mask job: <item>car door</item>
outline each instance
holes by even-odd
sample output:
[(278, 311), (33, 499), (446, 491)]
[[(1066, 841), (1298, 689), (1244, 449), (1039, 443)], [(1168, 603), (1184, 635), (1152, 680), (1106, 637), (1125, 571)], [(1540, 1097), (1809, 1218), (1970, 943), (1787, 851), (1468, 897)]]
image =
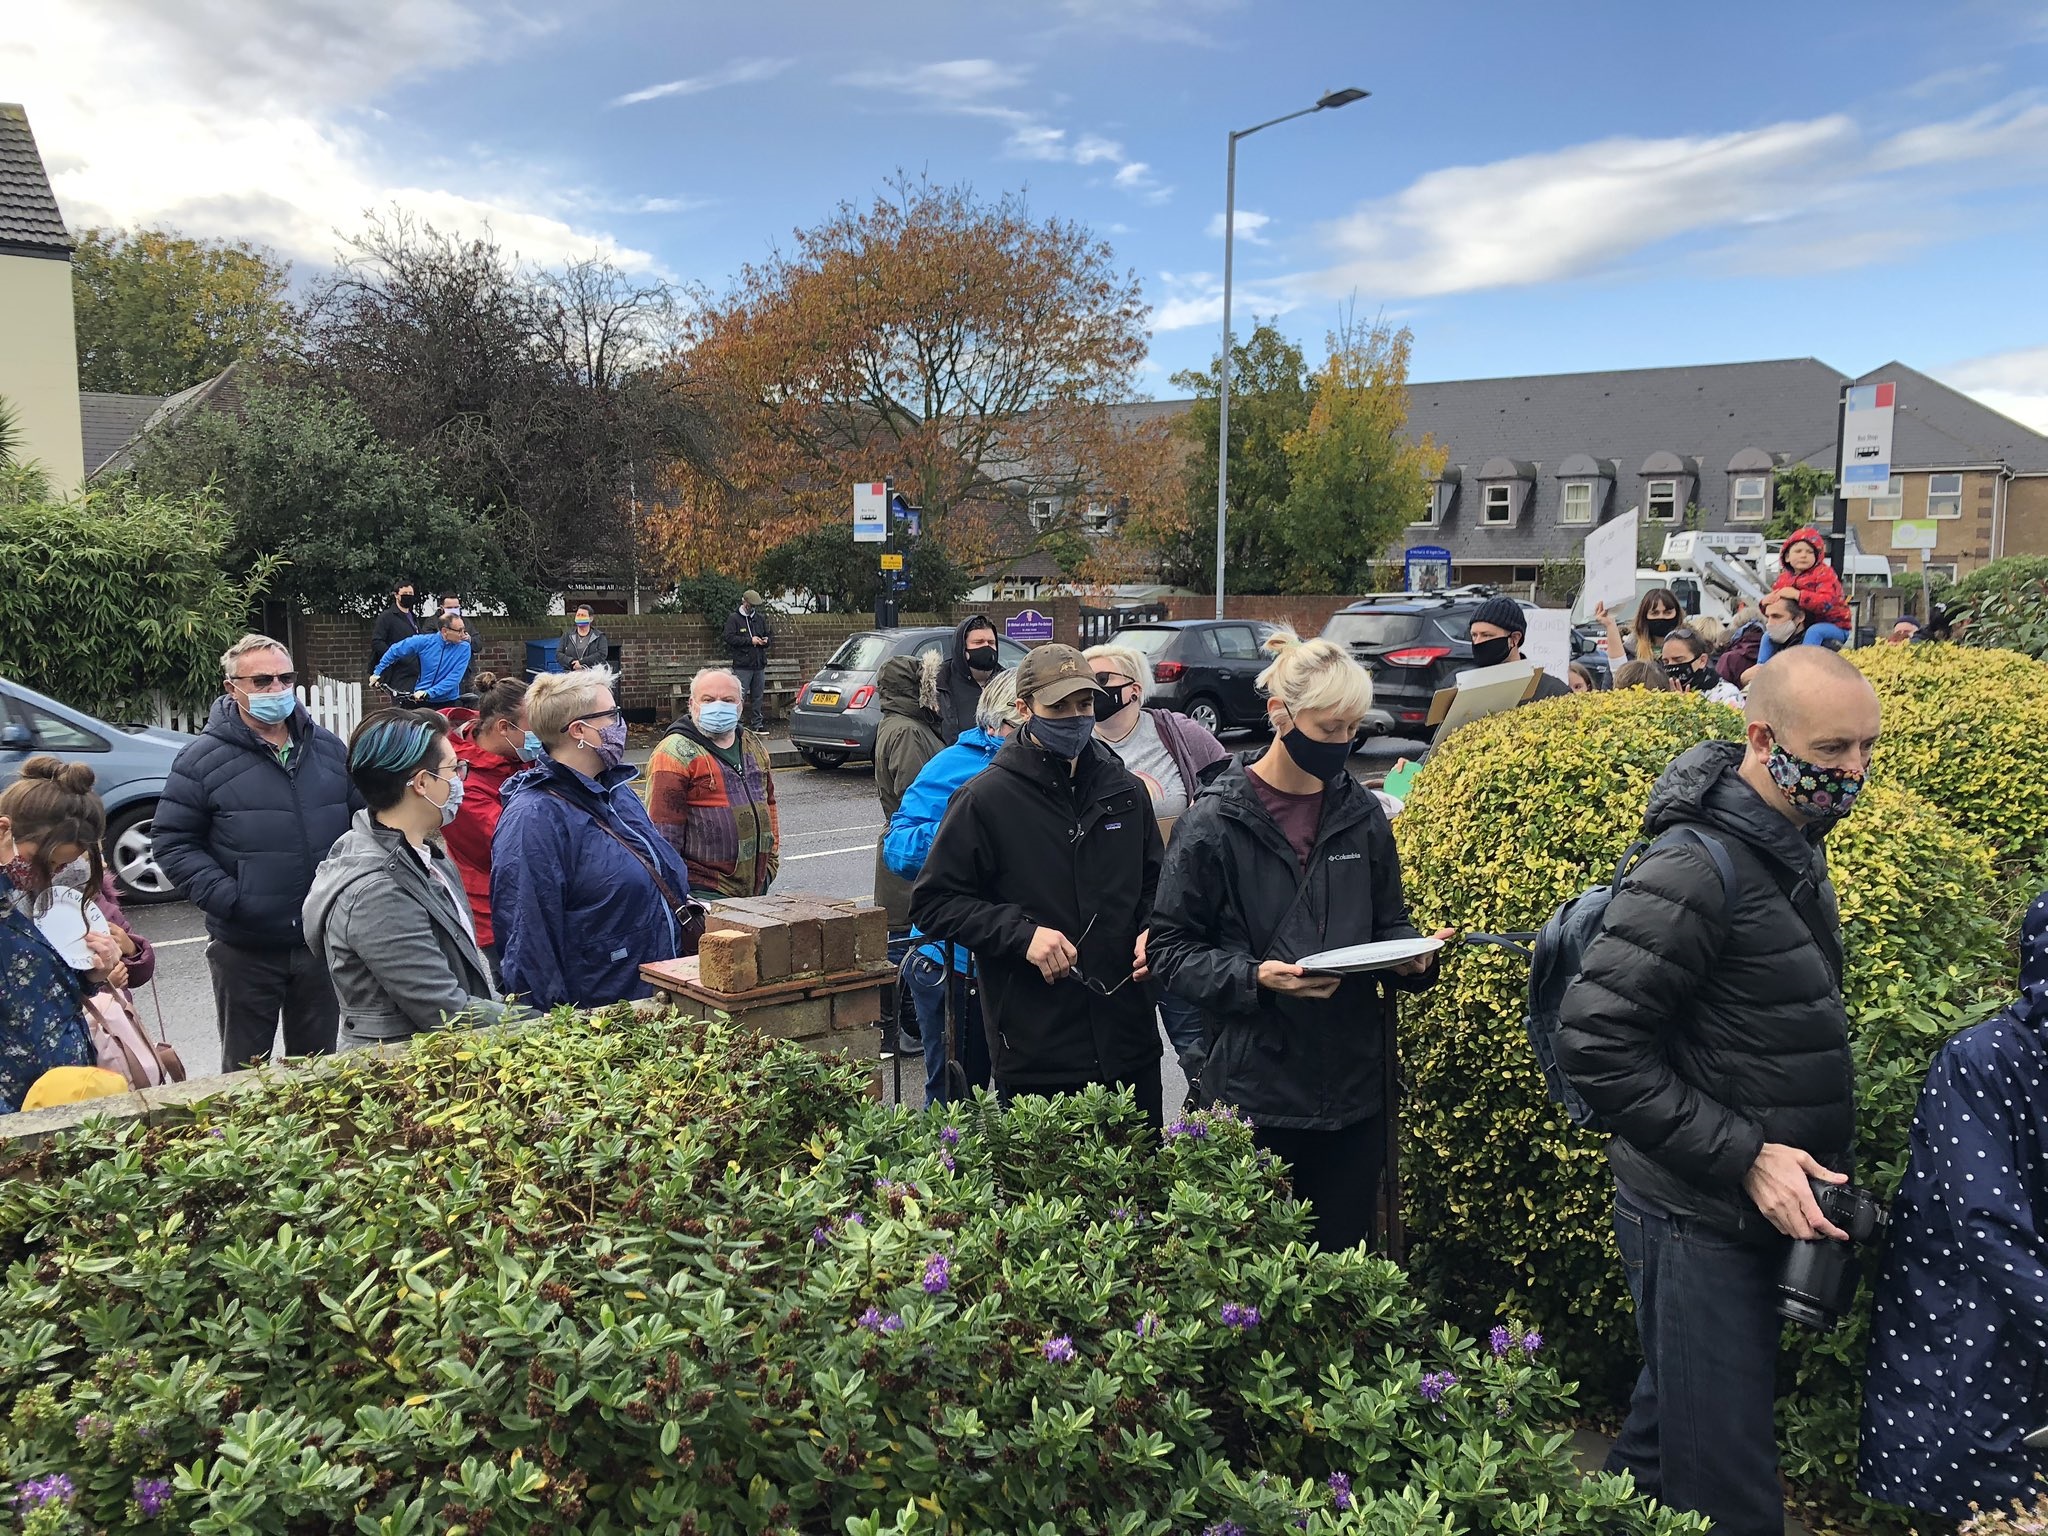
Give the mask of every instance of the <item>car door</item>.
[(1206, 632), (1215, 653), (1219, 685), (1226, 719), (1233, 725), (1252, 723), (1263, 713), (1255, 684), (1266, 663), (1257, 629), (1251, 623), (1225, 623), (1212, 626)]

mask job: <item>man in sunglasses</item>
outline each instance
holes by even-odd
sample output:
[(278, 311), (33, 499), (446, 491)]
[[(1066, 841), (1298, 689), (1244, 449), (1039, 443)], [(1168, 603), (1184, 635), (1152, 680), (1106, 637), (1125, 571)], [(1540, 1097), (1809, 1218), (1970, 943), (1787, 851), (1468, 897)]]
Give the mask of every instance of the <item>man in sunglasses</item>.
[(1089, 663), (1072, 647), (1053, 644), (1036, 647), (1017, 670), (1018, 697), (1030, 714), (988, 767), (956, 791), (913, 890), (911, 916), (918, 930), (971, 951), (981, 976), (983, 1013), (999, 1097), (1079, 1091), (1092, 1082), (1130, 1088), (1155, 1127), (1162, 1121), (1161, 1044), (1146, 980), (1146, 932), (1164, 846), (1150, 797), (1113, 751), (1095, 742), (1095, 701), (1103, 692)]
[(414, 696), (429, 708), (441, 710), (460, 703), (473, 654), (467, 622), (459, 613), (449, 612), (444, 614), (433, 631), (396, 642), (383, 656), (372, 673), (372, 684), (380, 683), (388, 670), (412, 660), (419, 667)]
[(279, 641), (254, 633), (236, 642), (222, 658), (224, 696), (215, 703), (203, 734), (178, 755), (159, 801), (153, 824), (153, 853), (164, 872), (204, 914), (224, 1070), (270, 1059), (281, 1019), (286, 1056), (317, 1054), (334, 1049), (339, 1009), (325, 964), (307, 948), (301, 913), (317, 867), (365, 804), (348, 776), (346, 744), (313, 721), (296, 697), (292, 657)]

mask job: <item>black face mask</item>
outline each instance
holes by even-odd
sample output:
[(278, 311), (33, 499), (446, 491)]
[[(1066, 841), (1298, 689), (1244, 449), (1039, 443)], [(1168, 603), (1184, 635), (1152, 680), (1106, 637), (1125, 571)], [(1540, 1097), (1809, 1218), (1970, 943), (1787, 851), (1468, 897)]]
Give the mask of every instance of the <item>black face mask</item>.
[(1106, 693), (1098, 693), (1093, 700), (1094, 715), (1098, 722), (1108, 721), (1121, 712), (1130, 701), (1128, 697), (1131, 685), (1126, 685)]
[(1682, 621), (1678, 616), (1656, 618), (1645, 617), (1642, 621), (1642, 629), (1653, 640), (1660, 641), (1678, 627)]
[(1353, 745), (1352, 741), (1324, 742), (1307, 737), (1297, 726), (1281, 737), (1281, 743), (1298, 768), (1310, 776), (1325, 783), (1333, 781), (1346, 772)]
[(1703, 661), (1687, 667), (1670, 669), (1670, 675), (1682, 690), (1709, 692), (1717, 680), (1712, 668)]
[(1513, 645), (1513, 637), (1509, 635), (1472, 643), (1473, 659), (1477, 665), (1483, 667), (1497, 665), (1507, 661)]
[(964, 653), (968, 666), (975, 671), (990, 672), (997, 670), (999, 662), (998, 650), (994, 645), (968, 648)]
[(399, 593), (397, 597), (397, 605), (404, 610), (411, 610), (416, 600), (415, 595), (411, 593)]

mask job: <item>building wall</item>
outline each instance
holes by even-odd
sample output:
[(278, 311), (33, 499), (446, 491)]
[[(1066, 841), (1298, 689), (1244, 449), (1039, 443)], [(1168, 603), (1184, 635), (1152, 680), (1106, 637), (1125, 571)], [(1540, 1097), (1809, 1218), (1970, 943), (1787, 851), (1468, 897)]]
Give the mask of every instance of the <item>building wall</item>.
[(0, 254), (0, 397), (4, 397), (24, 438), (20, 457), (37, 462), (48, 472), (53, 491), (62, 497), (76, 491), (84, 476), (71, 270), (68, 259)]
[[(1962, 491), (1960, 517), (1936, 519), (1939, 542), (1926, 554), (1929, 566), (1953, 565), (1958, 578), (1987, 563), (1992, 556), (1993, 528), (1999, 470), (1961, 471)], [(1936, 469), (1907, 469), (1899, 471), (1902, 492), (1900, 519), (1870, 517), (1870, 503), (1856, 498), (1850, 501), (1850, 520), (1863, 551), (1890, 558), (1896, 570), (1918, 570), (1918, 551), (1897, 551), (1891, 543), (1896, 521), (1929, 519), (1929, 483), (1935, 474), (1956, 472)]]
[(2007, 487), (2004, 553), (2009, 556), (2048, 557), (2048, 472), (2015, 477)]

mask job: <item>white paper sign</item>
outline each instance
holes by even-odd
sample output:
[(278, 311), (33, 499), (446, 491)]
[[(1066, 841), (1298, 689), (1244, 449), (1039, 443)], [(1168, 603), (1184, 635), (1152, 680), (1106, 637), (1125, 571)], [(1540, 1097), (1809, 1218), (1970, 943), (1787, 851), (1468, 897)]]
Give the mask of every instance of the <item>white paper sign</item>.
[(887, 484), (883, 482), (855, 484), (854, 489), (853, 512), (854, 542), (859, 543), (881, 543), (887, 541)]
[(1615, 609), (1629, 602), (1636, 596), (1636, 572), (1638, 560), (1639, 513), (1632, 509), (1587, 535), (1584, 541), (1585, 582), (1584, 591), (1588, 605), (1601, 603)]
[(1527, 625), (1522, 650), (1524, 658), (1559, 680), (1568, 684), (1572, 630), (1570, 612), (1564, 609), (1524, 609), (1524, 618)]
[(1844, 411), (1842, 493), (1846, 499), (1882, 497), (1888, 490), (1893, 445), (1895, 384), (1886, 382), (1850, 388)]
[(1431, 708), (1449, 696), (1447, 709), (1439, 722), (1433, 742), (1440, 742), (1459, 727), (1476, 719), (1518, 707), (1527, 696), (1536, 670), (1527, 659), (1519, 662), (1507, 662), (1490, 667), (1469, 669), (1458, 674), (1451, 689), (1439, 690)]

